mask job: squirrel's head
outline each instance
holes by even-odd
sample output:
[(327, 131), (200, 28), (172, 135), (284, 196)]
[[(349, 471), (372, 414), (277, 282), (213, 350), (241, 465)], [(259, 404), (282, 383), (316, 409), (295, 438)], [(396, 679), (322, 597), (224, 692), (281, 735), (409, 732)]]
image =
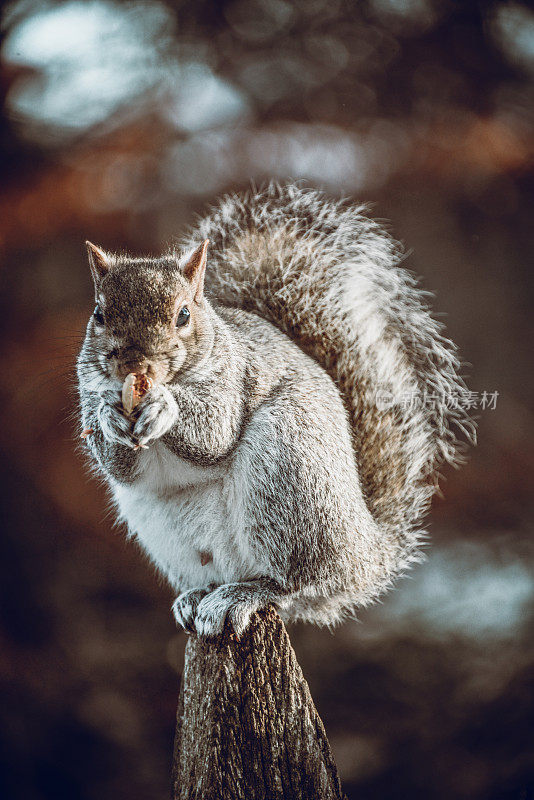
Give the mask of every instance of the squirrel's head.
[(133, 372), (146, 374), (156, 383), (168, 382), (178, 372), (201, 358), (211, 341), (212, 327), (210, 323), (209, 311), (203, 292), (208, 239), (192, 253), (181, 259), (171, 256), (154, 259), (111, 255), (90, 242), (86, 242), (91, 272), (94, 280), (96, 305), (88, 327), (91, 350), (91, 367), (98, 366), (107, 377), (122, 382), (127, 374)]

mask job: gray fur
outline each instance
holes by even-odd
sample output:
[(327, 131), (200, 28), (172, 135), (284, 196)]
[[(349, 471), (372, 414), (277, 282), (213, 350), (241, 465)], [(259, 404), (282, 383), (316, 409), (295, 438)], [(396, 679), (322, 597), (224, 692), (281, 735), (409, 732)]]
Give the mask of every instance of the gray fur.
[[(473, 427), (462, 407), (449, 401), (464, 389), (453, 345), (441, 333), (411, 275), (400, 267), (400, 248), (358, 208), (294, 186), (271, 186), (264, 193), (224, 198), (206, 219), (202, 220), (177, 252), (156, 260), (109, 256), (109, 272), (96, 280), (96, 297), (105, 309), (106, 329), (98, 331), (91, 319), (78, 364), (83, 427), (95, 428), (87, 440), (95, 464), (108, 480), (118, 514), (179, 594), (173, 609), (178, 623), (207, 636), (217, 634), (227, 616), (239, 635), (255, 608), (274, 602), (284, 617), (330, 625), (378, 596), (417, 555), (421, 521), (436, 487), (439, 464), (459, 457), (455, 429), (472, 434)], [(125, 420), (119, 402), (120, 376), (135, 359), (154, 378), (155, 386), (142, 402), (134, 420)], [(211, 239), (204, 295), (200, 298), (199, 249), (191, 259), (188, 255), (205, 238)], [(437, 395), (436, 405), (405, 408), (399, 398), (413, 390)], [(172, 328), (177, 299), (191, 308), (190, 326), (183, 333)], [(393, 402), (385, 409), (376, 401), (382, 391), (390, 392)]]

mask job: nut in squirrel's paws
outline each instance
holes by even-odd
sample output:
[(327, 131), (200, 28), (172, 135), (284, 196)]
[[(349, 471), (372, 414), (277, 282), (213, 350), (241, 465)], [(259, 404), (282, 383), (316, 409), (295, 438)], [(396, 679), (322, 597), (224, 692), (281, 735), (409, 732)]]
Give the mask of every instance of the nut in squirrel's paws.
[[(127, 416), (131, 416), (133, 411), (139, 404), (143, 398), (151, 389), (153, 384), (146, 374), (130, 373), (125, 378), (122, 388), (122, 405)], [(148, 445), (139, 443), (132, 449), (136, 450), (143, 449), (148, 449)]]
[(122, 404), (127, 415), (131, 415), (133, 411), (141, 401), (145, 395), (149, 392), (153, 385), (151, 380), (146, 374), (129, 373), (125, 379), (122, 388)]

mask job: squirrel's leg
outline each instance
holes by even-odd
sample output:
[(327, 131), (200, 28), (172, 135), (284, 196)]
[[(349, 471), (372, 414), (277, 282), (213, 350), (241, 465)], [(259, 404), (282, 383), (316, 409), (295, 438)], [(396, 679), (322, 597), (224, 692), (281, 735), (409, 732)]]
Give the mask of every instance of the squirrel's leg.
[(158, 385), (152, 389), (138, 407), (136, 419), (133, 429), (132, 435), (141, 447), (148, 446), (152, 442), (161, 438), (175, 425), (178, 419), (178, 407), (172, 392), (165, 385)]
[(251, 616), (254, 612), (270, 604), (283, 605), (288, 596), (279, 583), (267, 577), (240, 582), (224, 584), (205, 594), (198, 604), (194, 618), (194, 627), (199, 635), (207, 638), (215, 636), (221, 633), (227, 618), (231, 624), (237, 636), (241, 635), (247, 627)]
[(178, 384), (156, 387), (148, 393), (139, 406), (139, 412), (133, 430), (133, 437), (142, 445), (149, 445), (151, 441), (159, 439), (176, 455), (194, 460), (198, 459), (214, 461), (227, 454), (236, 441), (241, 423), (243, 401), (238, 393), (225, 395), (225, 403), (220, 402), (220, 386), (207, 382), (201, 389)]
[(131, 483), (137, 475), (138, 468), (139, 452), (135, 450), (137, 443), (131, 434), (132, 423), (125, 416), (122, 410), (119, 392), (107, 391), (102, 394), (91, 392), (81, 392), (82, 427), (90, 432), (85, 439), (86, 445), (90, 447), (101, 468), (106, 474), (122, 483)]
[(102, 394), (100, 402), (96, 410), (96, 418), (105, 440), (109, 443), (122, 445), (135, 450), (137, 442), (132, 433), (132, 421), (125, 415), (121, 399), (120, 393), (113, 391), (107, 391)]

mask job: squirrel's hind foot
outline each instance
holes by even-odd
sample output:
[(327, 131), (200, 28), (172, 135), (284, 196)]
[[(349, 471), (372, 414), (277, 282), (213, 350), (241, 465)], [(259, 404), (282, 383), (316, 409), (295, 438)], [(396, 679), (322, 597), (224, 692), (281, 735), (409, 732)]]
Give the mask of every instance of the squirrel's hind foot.
[(201, 601), (208, 593), (212, 587), (203, 587), (201, 588), (195, 588), (184, 592), (177, 597), (172, 606), (172, 612), (177, 625), (182, 628), (188, 633), (195, 633), (195, 621), (197, 609)]
[(179, 596), (172, 607), (176, 622), (190, 632), (194, 631), (203, 638), (210, 639), (221, 634), (227, 619), (238, 639), (248, 626), (253, 613), (272, 603), (276, 604), (282, 600), (283, 594), (271, 579), (258, 579), (250, 581), (224, 584), (210, 591), (194, 589)]

